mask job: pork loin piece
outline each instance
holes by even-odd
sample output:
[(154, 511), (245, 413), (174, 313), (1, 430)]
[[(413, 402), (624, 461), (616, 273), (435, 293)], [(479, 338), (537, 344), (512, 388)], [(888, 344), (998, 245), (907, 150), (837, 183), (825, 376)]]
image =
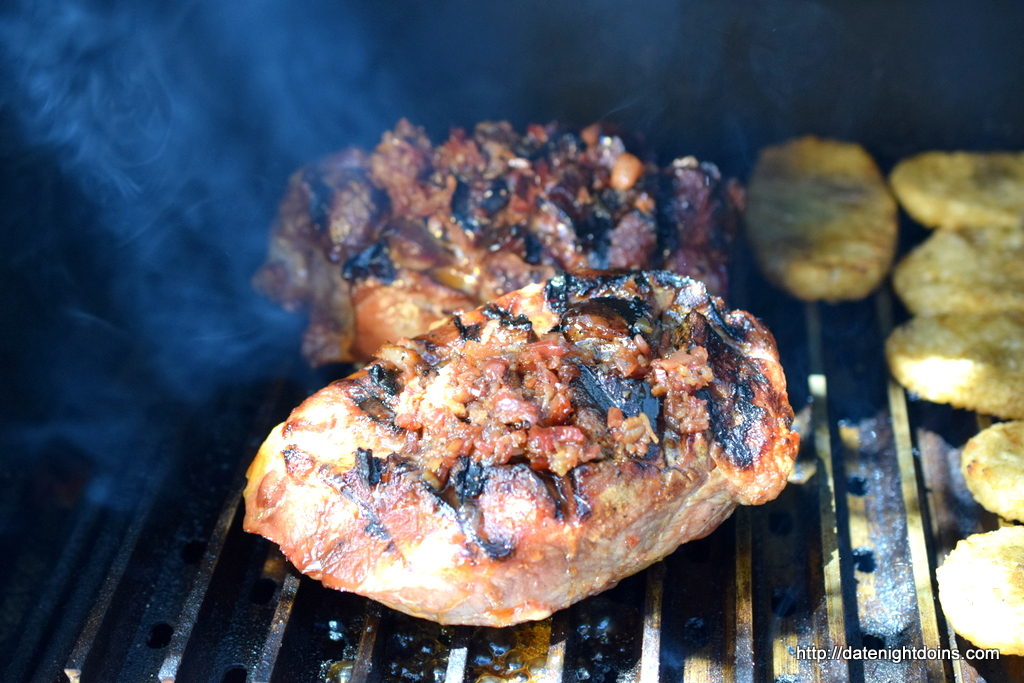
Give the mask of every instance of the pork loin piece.
[(790, 428), (793, 415), (772, 334), (749, 313), (729, 310), (699, 282), (660, 270), (643, 273), (566, 275), (506, 295), (451, 320), (426, 335), (382, 346), (369, 366), (311, 396), (271, 433), (247, 473), (245, 529), (273, 540), (300, 570), (334, 588), (360, 593), (406, 613), (444, 623), (498, 626), (543, 618), (662, 559), (682, 543), (708, 535), (740, 504), (757, 505), (777, 497), (792, 467), (800, 439)]
[(595, 125), (577, 134), (553, 125), (532, 125), (521, 135), (506, 123), (480, 123), (471, 136), (457, 128), (443, 145), (433, 146), (422, 130), (402, 120), (370, 155), (354, 149), (330, 156), (295, 173), (280, 207), (266, 264), (256, 276), (256, 286), (291, 310), (308, 309), (310, 319), (302, 351), (312, 364), (366, 360), (383, 342), (424, 333), (436, 321), (562, 271), (662, 268), (703, 280), (714, 294), (725, 295), (727, 254), (735, 229), (739, 186), (722, 180), (717, 167), (686, 156), (662, 168), (629, 152), (623, 139)]

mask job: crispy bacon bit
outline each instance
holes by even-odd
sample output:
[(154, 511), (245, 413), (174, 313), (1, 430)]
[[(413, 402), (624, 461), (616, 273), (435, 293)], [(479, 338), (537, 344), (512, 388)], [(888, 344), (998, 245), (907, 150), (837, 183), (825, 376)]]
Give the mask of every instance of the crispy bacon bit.
[(493, 396), (491, 400), (492, 408), (491, 417), (505, 424), (522, 423), (537, 424), (539, 416), (539, 411), (537, 406), (517, 396), (510, 390), (504, 390)]
[(708, 384), (713, 378), (713, 373), (709, 364), (707, 349), (697, 346), (691, 350), (681, 349), (664, 358), (654, 360), (651, 364), (651, 369), (653, 376), (652, 388), (656, 396), (662, 396), (670, 391), (689, 390), (698, 389)]
[(622, 410), (616, 406), (612, 406), (608, 409), (607, 418), (607, 425), (609, 429), (616, 429), (622, 425), (624, 418)]
[(657, 438), (652, 429), (649, 420), (644, 413), (635, 417), (626, 418), (618, 429), (613, 432), (613, 438), (621, 444), (627, 453), (634, 457), (640, 457), (647, 453), (650, 445), (657, 444)]
[(634, 155), (627, 153), (623, 153), (616, 160), (611, 171), (611, 178), (610, 183), (613, 188), (620, 191), (624, 191), (632, 188), (643, 172), (643, 163)]
[(531, 345), (529, 352), (545, 360), (555, 360), (563, 357), (570, 351), (560, 336), (555, 338), (548, 338)]
[(555, 426), (553, 427), (532, 427), (529, 431), (530, 446), (538, 451), (549, 451), (558, 445), (569, 443), (578, 444), (586, 442), (586, 436), (581, 430), (573, 426)]
[(397, 426), (404, 430), (412, 430), (421, 428), (422, 424), (418, 420), (416, 415), (407, 413), (396, 414), (395, 421)]

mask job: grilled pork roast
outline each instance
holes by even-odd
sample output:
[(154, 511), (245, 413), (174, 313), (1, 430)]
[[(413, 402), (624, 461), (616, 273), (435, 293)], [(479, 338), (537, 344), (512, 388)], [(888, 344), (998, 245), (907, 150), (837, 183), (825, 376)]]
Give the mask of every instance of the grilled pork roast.
[(623, 139), (596, 125), (576, 134), (553, 125), (532, 125), (521, 135), (506, 123), (480, 123), (471, 136), (457, 128), (443, 144), (433, 147), (422, 130), (402, 120), (369, 155), (351, 148), (295, 172), (279, 210), (266, 263), (256, 277), (257, 286), (288, 309), (308, 309), (310, 319), (302, 351), (312, 364), (366, 360), (383, 342), (423, 333), (438, 320), (563, 271), (662, 268), (703, 280), (714, 294), (725, 295), (727, 254), (735, 228), (735, 205), (741, 193), (737, 184), (723, 181), (716, 166), (687, 156), (662, 169), (628, 152)]
[(756, 505), (773, 499), (785, 485), (800, 439), (790, 428), (793, 415), (772, 334), (748, 312), (730, 311), (699, 282), (664, 271), (566, 275), (507, 294), (486, 305), (456, 316), (427, 334), (383, 345), (368, 366), (312, 395), (270, 434), (247, 473), (245, 528), (277, 542), (297, 568), (328, 586), (365, 595), (396, 609), (443, 623), (500, 626), (544, 617), (660, 560), (682, 543), (711, 533), (739, 504)]

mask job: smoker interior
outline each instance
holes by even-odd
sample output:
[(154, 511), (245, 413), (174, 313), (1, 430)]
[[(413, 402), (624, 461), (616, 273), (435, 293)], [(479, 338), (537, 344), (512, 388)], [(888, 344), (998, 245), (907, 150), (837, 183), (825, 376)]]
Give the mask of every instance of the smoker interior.
[[(762, 282), (742, 244), (735, 255), (731, 304), (761, 316), (776, 334), (805, 439), (794, 483), (766, 507), (743, 509), (706, 539), (685, 545), (662, 563), (542, 622), (509, 629), (444, 628), (409, 618), (298, 576), (271, 544), (240, 530), (243, 470), (269, 428), (342, 369), (307, 370), (297, 354), (301, 319), (283, 314), (251, 292), (248, 281), (266, 245), (267, 227), (288, 174), (297, 164), (350, 143), (369, 145), (401, 115), (426, 126), (433, 138), (481, 119), (560, 120), (579, 127), (601, 117), (640, 132), (663, 160), (687, 152), (719, 163), (727, 174), (745, 178), (761, 146), (810, 132), (861, 141), (887, 170), (897, 158), (925, 149), (1024, 149), (1024, 12), (929, 3), (919, 8), (786, 1), (734, 7), (662, 3), (626, 8), (610, 1), (572, 7), (534, 1), (480, 6), (464, 2), (411, 8), (395, 3), (318, 3), (293, 11), (286, 3), (186, 4), (175, 10), (115, 2), (72, 2), (60, 13), (17, 1), (0, 15), (0, 67), (10, 92), (0, 102), (0, 187), (5, 286), (0, 293), (10, 323), (0, 335), (6, 370), (0, 534), (8, 559), (0, 568), (0, 679), (5, 681), (586, 680), (958, 680), (1024, 680), (1022, 661), (797, 661), (796, 647), (970, 647), (950, 632), (937, 601), (933, 568), (961, 536), (1000, 524), (971, 501), (957, 472), (958, 448), (989, 419), (916, 400), (890, 382), (881, 351), (886, 332), (906, 316), (887, 288), (860, 303), (801, 304)], [(901, 251), (924, 239), (925, 230), (904, 221)]]
[(778, 500), (759, 508), (744, 508), (708, 538), (687, 544), (660, 564), (544, 621), (505, 629), (444, 627), (396, 613), (358, 596), (332, 591), (298, 574), (269, 542), (241, 531), (241, 469), (270, 427), (327, 373), (310, 373), (307, 386), (279, 381), (224, 399), (216, 431), (210, 434), (203, 414), (182, 419), (181, 430), (201, 437), (174, 462), (158, 447), (122, 475), (135, 494), (129, 506), (117, 512), (77, 505), (58, 562), (24, 614), (5, 680), (60, 680), (61, 671), (70, 681), (296, 681), (437, 680), (454, 681), (593, 680), (600, 681), (1021, 680), (1024, 659), (1006, 656), (998, 662), (936, 661), (800, 661), (795, 648), (844, 646), (894, 650), (906, 647), (953, 648), (964, 655), (971, 646), (948, 630), (937, 601), (933, 571), (937, 561), (963, 535), (998, 525), (973, 502), (958, 474), (958, 446), (990, 419), (909, 399), (887, 376), (881, 344), (899, 312), (887, 290), (861, 302), (835, 306), (799, 303), (764, 285), (742, 251), (736, 261), (734, 303), (758, 311), (776, 333), (805, 441), (793, 481)]

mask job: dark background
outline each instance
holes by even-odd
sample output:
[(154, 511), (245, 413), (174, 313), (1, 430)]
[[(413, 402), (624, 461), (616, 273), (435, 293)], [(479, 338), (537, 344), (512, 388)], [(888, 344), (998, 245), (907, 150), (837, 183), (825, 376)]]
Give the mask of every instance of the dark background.
[[(8, 548), (47, 531), (46, 506), (119, 505), (118, 471), (156, 447), (172, 461), (184, 443), (218, 427), (222, 396), (257, 387), (279, 373), (303, 374), (296, 358), (302, 319), (281, 312), (251, 291), (249, 279), (261, 262), (276, 204), (290, 171), (306, 161), (350, 144), (369, 146), (402, 115), (425, 127), (435, 140), (482, 119), (510, 119), (515, 125), (557, 119), (579, 127), (603, 118), (643, 134), (662, 160), (687, 153), (718, 162), (727, 173), (744, 178), (760, 147), (798, 134), (813, 133), (861, 141), (886, 168), (903, 155), (931, 148), (1024, 148), (1024, 5), (975, 3), (839, 3), (803, 1), (722, 3), (524, 2), (205, 2), (141, 3), (124, 1), (14, 2), (0, 8), (0, 312), (0, 400), (4, 462), (0, 470), (0, 531)], [(43, 558), (11, 570), (46, 572)], [(252, 454), (241, 448), (225, 457), (246, 461)], [(192, 434), (180, 433), (185, 414), (191, 416)], [(25, 515), (26, 499), (39, 507)]]

